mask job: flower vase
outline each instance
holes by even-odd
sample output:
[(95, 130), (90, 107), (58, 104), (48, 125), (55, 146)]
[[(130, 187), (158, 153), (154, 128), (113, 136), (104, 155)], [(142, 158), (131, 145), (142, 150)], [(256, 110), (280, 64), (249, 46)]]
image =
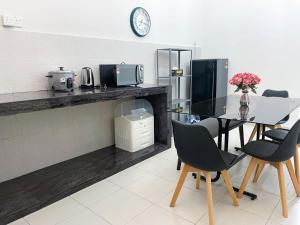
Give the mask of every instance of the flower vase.
[(250, 99), (248, 94), (248, 90), (243, 90), (242, 93), (240, 100), (240, 105), (243, 106), (249, 106), (250, 102)]
[(244, 105), (241, 105), (239, 109), (239, 113), (241, 121), (242, 120), (247, 120), (249, 111), (249, 107)]

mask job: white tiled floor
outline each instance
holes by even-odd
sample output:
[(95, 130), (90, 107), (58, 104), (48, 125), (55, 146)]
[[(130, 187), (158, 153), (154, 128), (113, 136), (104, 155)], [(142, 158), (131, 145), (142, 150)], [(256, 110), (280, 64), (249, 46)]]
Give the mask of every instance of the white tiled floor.
[[(192, 176), (188, 177), (176, 204), (175, 208), (170, 208), (169, 204), (178, 178), (180, 174), (176, 169), (177, 156), (175, 149), (171, 149), (149, 159), (106, 179), (47, 207), (10, 224), (11, 225), (192, 225), (208, 225), (208, 220), (205, 185), (202, 181), (200, 190), (195, 189), (195, 182)], [(257, 184), (250, 182), (247, 189), (258, 194), (258, 198), (255, 202), (245, 197), (239, 200), (240, 207), (234, 207), (221, 180), (213, 184), (213, 192), (216, 225), (300, 225), (300, 198), (297, 198), (288, 176), (286, 176), (287, 193), (289, 201), (289, 219), (282, 218), (277, 176), (273, 168), (267, 168)], [(231, 179), (235, 185), (239, 185), (250, 160), (247, 158), (230, 170)], [(232, 131), (230, 137), (230, 149), (239, 145), (238, 132)], [(249, 134), (250, 129), (246, 127), (246, 134)]]

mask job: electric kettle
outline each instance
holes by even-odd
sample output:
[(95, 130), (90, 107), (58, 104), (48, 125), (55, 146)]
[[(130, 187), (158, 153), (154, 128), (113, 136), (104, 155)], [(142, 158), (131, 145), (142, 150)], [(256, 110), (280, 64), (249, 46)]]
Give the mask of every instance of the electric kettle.
[(94, 77), (92, 69), (89, 67), (84, 67), (82, 68), (81, 77), (81, 88), (94, 88), (95, 84), (94, 86)]

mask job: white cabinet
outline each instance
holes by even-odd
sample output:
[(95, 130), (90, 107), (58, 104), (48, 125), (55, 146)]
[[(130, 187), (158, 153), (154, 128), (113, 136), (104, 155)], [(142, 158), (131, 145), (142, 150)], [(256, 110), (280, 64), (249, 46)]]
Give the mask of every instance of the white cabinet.
[(116, 147), (127, 151), (134, 152), (150, 146), (154, 144), (154, 121), (153, 110), (150, 103), (143, 99), (134, 100), (122, 103), (118, 106), (115, 112), (115, 143)]

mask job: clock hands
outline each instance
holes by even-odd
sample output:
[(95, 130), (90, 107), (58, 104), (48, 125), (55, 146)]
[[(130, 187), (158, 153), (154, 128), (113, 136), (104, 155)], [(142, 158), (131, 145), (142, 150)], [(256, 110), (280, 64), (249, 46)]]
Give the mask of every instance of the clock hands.
[(142, 21), (144, 20), (139, 20), (141, 21), (137, 21), (141, 24), (143, 24), (147, 26), (148, 28), (149, 24), (144, 22)]

